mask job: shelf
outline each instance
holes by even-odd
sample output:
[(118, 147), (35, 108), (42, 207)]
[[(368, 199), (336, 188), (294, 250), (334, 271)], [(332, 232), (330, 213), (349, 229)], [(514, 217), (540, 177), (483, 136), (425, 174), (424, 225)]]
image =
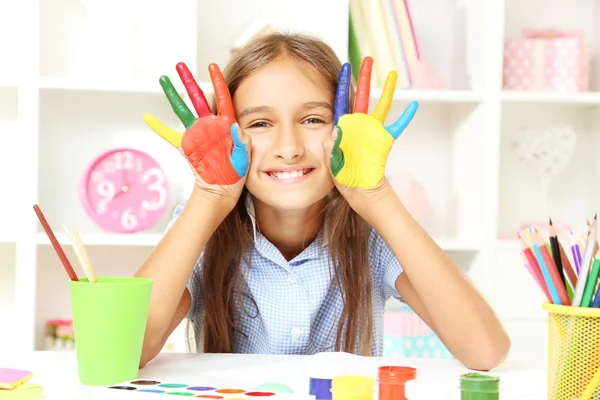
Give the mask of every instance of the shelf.
[(456, 239), (446, 238), (437, 238), (433, 238), (436, 242), (444, 251), (459, 252), (477, 252), (481, 250), (481, 242), (477, 241), (469, 240)]
[[(80, 233), (85, 246), (155, 246), (163, 237), (163, 233), (114, 234), (106, 233)], [(476, 252), (481, 249), (481, 243), (476, 241), (440, 237), (434, 239), (441, 248), (446, 251), (455, 251)], [(45, 233), (36, 233), (36, 243), (39, 245), (50, 245), (50, 241)], [(55, 235), (60, 244), (69, 246), (70, 243), (63, 232), (55, 232)]]
[[(158, 76), (155, 82), (149, 82), (131, 83), (131, 81), (118, 81), (112, 80), (104, 82), (96, 80), (67, 78), (61, 77), (41, 77), (39, 83), (40, 90), (69, 91), (119, 92), (128, 93), (158, 93), (163, 94), (162, 88), (158, 82)], [(484, 98), (483, 94), (470, 91), (454, 90), (401, 90), (397, 89), (394, 94), (393, 101), (412, 101), (442, 103), (477, 103), (482, 102)], [(185, 98), (187, 94), (177, 74), (175, 73), (169, 75), (171, 80), (181, 96)], [(213, 87), (211, 82), (199, 82), (199, 86), (207, 96), (213, 94)], [(382, 90), (378, 87), (371, 90), (371, 99), (377, 100), (380, 98)]]
[[(28, 203), (39, 203), (79, 276), (84, 275), (61, 225), (79, 229), (98, 276), (132, 276), (162, 238), (174, 206), (188, 196), (194, 185), (191, 170), (181, 154), (144, 124), (143, 114), (150, 113), (175, 130), (184, 131), (159, 85), (159, 77), (167, 74), (190, 108), (189, 99), (175, 68), (179, 61), (187, 64), (210, 101), (214, 95), (207, 66), (216, 62), (224, 71), (234, 48), (251, 26), (262, 21), (280, 31), (309, 33), (327, 42), (342, 62), (348, 61), (348, 19), (330, 16), (348, 14), (349, 0), (263, 1), (194, 2), (175, 0), (168, 5), (149, 2), (139, 9), (128, 2), (59, 0), (40, 2), (14, 2), (0, 7), (0, 51), (8, 61), (0, 66), (0, 171), (4, 171), (3, 188), (14, 194), (0, 198), (0, 314), (20, 333), (9, 339), (0, 329), (0, 342), (20, 350), (43, 349), (43, 325), (50, 318), (70, 318), (69, 279)], [(548, 219), (577, 225), (579, 231), (598, 206), (600, 171), (600, 64), (592, 61), (590, 93), (535, 93), (502, 91), (503, 39), (520, 36), (523, 28), (553, 28), (584, 31), (594, 61), (600, 52), (600, 3), (596, 0), (509, 0), (479, 1), (430, 0), (411, 3), (411, 17), (419, 43), (420, 56), (444, 82), (444, 90), (396, 89), (386, 125), (399, 117), (409, 102), (418, 101), (421, 108), (389, 153), (386, 175), (391, 178), (408, 170), (425, 192), (428, 214), (419, 223), (493, 304), (503, 320), (521, 321), (542, 318), (541, 295), (521, 264), (515, 232), (525, 222)], [(169, 178), (170, 196), (167, 211), (156, 225), (137, 234), (116, 234), (100, 228), (87, 216), (79, 198), (80, 181), (87, 167), (102, 152), (120, 147), (132, 147), (148, 153), (160, 163)], [(528, 167), (517, 159), (512, 142), (526, 128), (541, 130), (560, 122), (573, 125), (577, 131), (576, 151), (563, 171), (551, 180), (546, 204), (544, 187)], [(524, 358), (532, 344), (523, 327), (515, 345)], [(369, 112), (373, 112), (382, 90), (372, 86)], [(13, 315), (2, 312), (13, 307)], [(125, 6), (127, 10), (106, 9)]]
[(0, 79), (0, 90), (16, 90), (18, 86), (18, 83), (13, 81), (5, 80)]
[[(401, 90), (397, 89), (394, 94), (393, 101), (411, 101), (441, 103), (477, 103), (482, 102), (484, 98), (483, 94), (475, 93), (477, 92), (458, 90)], [(373, 89), (370, 94), (372, 99), (378, 100), (381, 95), (382, 89)]]
[(600, 105), (600, 92), (565, 93), (537, 92), (519, 92), (503, 91), (501, 97), (502, 101), (506, 103), (531, 103), (577, 105)]
[[(125, 234), (95, 233), (80, 233), (84, 246), (155, 246), (161, 239), (163, 235), (159, 233), (147, 233)], [(36, 233), (36, 243), (40, 245), (50, 245), (50, 241), (45, 233)], [(71, 245), (65, 234), (61, 232), (55, 232), (55, 236), (61, 245)]]
[[(158, 81), (158, 75), (155, 81), (146, 81), (135, 83), (125, 80), (109, 80), (105, 81), (99, 80), (58, 77), (41, 77), (39, 80), (39, 86), (41, 90), (66, 91), (81, 91), (104, 92), (140, 93), (157, 94), (165, 95)], [(178, 80), (178, 75), (176, 73), (169, 75), (172, 81), (179, 93), (184, 99), (187, 95), (182, 85)], [(206, 84), (202, 84), (201, 89), (208, 88)], [(165, 102), (167, 101), (165, 96)]]

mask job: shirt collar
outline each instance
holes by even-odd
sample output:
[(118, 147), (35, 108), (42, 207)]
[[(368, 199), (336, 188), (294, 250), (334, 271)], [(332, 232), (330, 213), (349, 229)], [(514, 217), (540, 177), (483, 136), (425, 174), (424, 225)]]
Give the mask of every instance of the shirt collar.
[[(253, 230), (253, 238), (256, 243), (257, 235), (258, 225), (256, 220), (254, 203), (252, 197), (251, 193), (247, 193), (245, 201), (245, 205), (246, 209), (251, 221)], [(319, 234), (318, 237), (320, 236), (322, 240), (321, 246), (324, 247), (328, 245), (327, 225), (324, 230), (324, 231)]]

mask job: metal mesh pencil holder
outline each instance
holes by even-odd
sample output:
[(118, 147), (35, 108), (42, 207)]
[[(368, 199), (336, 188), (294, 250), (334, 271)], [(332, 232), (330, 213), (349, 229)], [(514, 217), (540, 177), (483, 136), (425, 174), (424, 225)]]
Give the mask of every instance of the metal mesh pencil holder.
[(542, 306), (548, 313), (548, 399), (557, 400), (600, 400), (600, 308), (562, 306), (546, 303)]

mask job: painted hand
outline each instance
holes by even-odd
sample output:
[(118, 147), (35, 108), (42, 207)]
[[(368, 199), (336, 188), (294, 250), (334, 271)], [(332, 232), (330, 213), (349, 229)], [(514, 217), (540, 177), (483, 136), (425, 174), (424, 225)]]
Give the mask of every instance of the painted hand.
[(341, 70), (336, 94), (334, 114), (334, 123), (337, 135), (331, 152), (330, 167), (335, 180), (340, 184), (347, 187), (357, 187), (365, 189), (373, 189), (381, 182), (384, 176), (388, 155), (396, 138), (401, 134), (416, 113), (418, 106), (418, 102), (411, 102), (400, 117), (395, 122), (388, 126), (383, 126), (390, 108), (397, 79), (396, 71), (391, 71), (387, 77), (378, 103), (372, 114), (368, 116), (368, 110), (370, 94), (370, 83), (373, 59), (365, 56), (360, 70), (358, 79), (353, 113), (349, 114), (351, 67), (349, 63), (344, 64)]
[(187, 130), (183, 134), (166, 126), (150, 114), (144, 115), (144, 120), (153, 131), (182, 152), (198, 176), (204, 182), (211, 185), (233, 185), (245, 177), (249, 162), (246, 146), (240, 138), (230, 94), (219, 67), (215, 64), (209, 64), (209, 71), (215, 93), (218, 115), (213, 114), (201, 89), (184, 63), (178, 63), (176, 68), (195, 109), (198, 114), (198, 119), (194, 116), (177, 92), (168, 77), (163, 75), (160, 79), (160, 83), (175, 113)]

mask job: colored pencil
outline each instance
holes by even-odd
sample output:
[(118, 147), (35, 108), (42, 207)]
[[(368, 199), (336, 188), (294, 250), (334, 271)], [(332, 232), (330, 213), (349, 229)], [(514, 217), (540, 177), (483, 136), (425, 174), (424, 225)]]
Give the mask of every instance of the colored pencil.
[(534, 236), (534, 243), (539, 247), (539, 251), (541, 254), (541, 256), (548, 269), (549, 274), (558, 296), (560, 303), (556, 304), (567, 305), (571, 305), (571, 302), (567, 294), (566, 289), (564, 283), (561, 279), (556, 266), (543, 240), (539, 234), (536, 229)]
[[(555, 263), (558, 272), (562, 282), (567, 290), (567, 294), (570, 290), (570, 286), (565, 277), (564, 268), (562, 263), (562, 259), (560, 253), (558, 240), (556, 232), (550, 217), (549, 222), (549, 240), (552, 252), (551, 254)], [(569, 296), (570, 300), (573, 296)]]
[(594, 298), (591, 305), (592, 308), (600, 308), (600, 286), (597, 290)]
[(563, 267), (567, 277), (570, 282), (571, 288), (574, 288), (577, 282), (577, 275), (567, 255), (563, 245), (559, 242), (559, 247), (560, 255)]
[(72, 281), (79, 281), (78, 277), (62, 248), (58, 242), (40, 207), (36, 203), (33, 208), (40, 222), (52, 245), (63, 266), (67, 273), (69, 277)]
[(527, 263), (525, 264), (528, 270), (538, 284), (541, 289), (549, 301), (552, 301), (552, 298), (545, 283), (542, 273), (530, 246), (526, 242), (521, 233), (517, 233), (522, 250), (521, 254)]
[(579, 277), (577, 285), (576, 285), (572, 303), (575, 306), (580, 306), (582, 300), (583, 294), (588, 278), (591, 263), (593, 255), (593, 251), (595, 247), (597, 239), (596, 228), (596, 221), (591, 224), (590, 231), (588, 236), (584, 254), (582, 259), (581, 268), (579, 273)]
[[(594, 249), (593, 254), (595, 254), (597, 253), (599, 249), (599, 245), (597, 239), (595, 245)], [(594, 220), (595, 223), (597, 220), (597, 215), (595, 215)], [(590, 224), (588, 221), (588, 231), (589, 229)]]
[(530, 251), (533, 256), (532, 264), (537, 265), (543, 278), (543, 281), (554, 304), (560, 304), (560, 299), (554, 285), (547, 266), (545, 262), (543, 257), (540, 252), (539, 247), (534, 241), (532, 233), (533, 231), (531, 228), (524, 230), (522, 236), (521, 236), (524, 240)]
[[(551, 296), (552, 300), (554, 304), (561, 304), (559, 296), (551, 276), (550, 274), (550, 270), (540, 250), (539, 245), (530, 241), (531, 245), (531, 249), (535, 256), (541, 272), (544, 278), (545, 283)], [(544, 248), (546, 246), (541, 246)]]
[(582, 258), (581, 257), (581, 251), (579, 245), (575, 236), (574, 232), (571, 230), (570, 232), (571, 250), (576, 270), (576, 273), (579, 275), (581, 267)]
[[(592, 221), (587, 221), (588, 230), (584, 241), (579, 245), (576, 232), (570, 230), (561, 234), (557, 231), (557, 227), (550, 217), (547, 234), (534, 227), (527, 227), (517, 233), (521, 249), (520, 258), (527, 270), (551, 304), (579, 307), (600, 308), (600, 248), (598, 240), (597, 214)], [(569, 257), (570, 250), (573, 257)], [(584, 249), (583, 255), (580, 248)]]
[(593, 264), (588, 278), (586, 283), (581, 302), (581, 307), (590, 307), (592, 302), (592, 297), (596, 288), (598, 282), (598, 278), (600, 271), (600, 252), (596, 252)]
[(524, 252), (520, 252), (522, 253), (520, 254), (523, 264), (531, 275), (532, 275), (534, 279), (540, 288), (544, 293), (548, 301), (552, 301), (551, 297), (548, 292), (543, 281), (543, 277), (538, 277), (539, 271), (536, 273), (535, 269), (527, 259)]

